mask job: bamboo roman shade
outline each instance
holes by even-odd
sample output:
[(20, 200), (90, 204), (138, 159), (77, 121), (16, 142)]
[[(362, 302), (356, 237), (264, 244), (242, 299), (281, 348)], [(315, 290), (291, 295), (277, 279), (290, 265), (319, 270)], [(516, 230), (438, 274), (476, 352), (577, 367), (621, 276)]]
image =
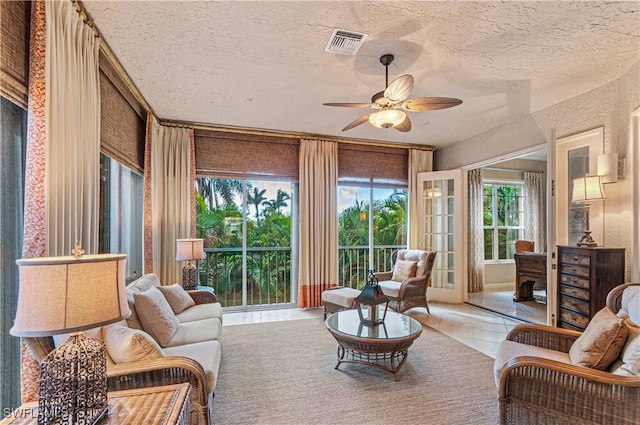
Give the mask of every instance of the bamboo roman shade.
[(28, 91), (29, 37), (31, 1), (0, 1), (0, 47), (0, 94), (23, 108), (27, 109)]
[(146, 112), (107, 57), (101, 50), (99, 59), (100, 67), (101, 122), (101, 152), (137, 172), (142, 172), (144, 165), (144, 143)]
[(298, 177), (299, 139), (259, 134), (240, 133), (211, 130), (195, 130), (196, 170), (197, 176), (211, 176), (236, 179), (274, 177), (297, 181)]
[(406, 186), (408, 181), (408, 151), (406, 147), (392, 147), (347, 143), (340, 143), (338, 153), (338, 176), (340, 184), (351, 183), (361, 183), (374, 184), (378, 186)]

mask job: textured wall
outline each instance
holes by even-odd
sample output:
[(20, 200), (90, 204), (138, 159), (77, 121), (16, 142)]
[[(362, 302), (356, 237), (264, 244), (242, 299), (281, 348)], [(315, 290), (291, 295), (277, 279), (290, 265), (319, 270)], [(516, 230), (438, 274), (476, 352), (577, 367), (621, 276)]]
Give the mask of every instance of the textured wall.
[[(631, 151), (630, 128), (630, 114), (640, 106), (640, 62), (636, 62), (622, 77), (596, 89), (531, 114), (518, 120), (485, 133), (436, 151), (434, 157), (436, 170), (444, 170), (458, 168), (494, 158), (503, 157), (530, 147), (545, 144), (550, 128), (555, 128), (557, 139), (597, 127), (604, 126), (604, 152), (618, 152), (621, 157), (628, 157)], [(640, 188), (633, 188), (631, 178), (626, 178), (605, 186), (605, 245), (610, 246), (623, 247), (627, 249), (626, 278), (628, 280), (631, 261), (632, 191)], [(627, 161), (627, 172), (640, 164), (633, 164), (630, 157)]]

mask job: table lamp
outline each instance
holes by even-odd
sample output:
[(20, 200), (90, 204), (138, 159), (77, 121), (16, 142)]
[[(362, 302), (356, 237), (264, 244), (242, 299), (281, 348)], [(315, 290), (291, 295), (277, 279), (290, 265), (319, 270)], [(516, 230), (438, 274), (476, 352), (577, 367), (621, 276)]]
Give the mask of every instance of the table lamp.
[[(205, 258), (205, 255), (203, 245), (203, 239), (176, 239), (176, 261), (187, 261), (187, 264), (183, 267), (182, 276), (182, 287), (186, 290), (192, 290), (196, 288), (198, 279), (197, 279), (197, 260)], [(193, 260), (196, 264), (194, 265)]]
[(590, 201), (605, 199), (600, 176), (590, 176), (586, 175), (586, 176), (573, 180), (572, 203), (577, 202), (582, 202), (584, 206), (585, 224), (585, 228), (584, 233), (580, 240), (577, 242), (577, 246), (582, 246), (593, 247), (597, 246), (597, 242), (592, 238), (589, 223), (589, 217)]
[(106, 363), (106, 350), (103, 342), (83, 335), (81, 331), (121, 321), (130, 315), (125, 292), (125, 276), (126, 254), (82, 255), (83, 250), (77, 245), (73, 256), (28, 258), (17, 260), (19, 268), (19, 288), (16, 318), (10, 334), (20, 337), (38, 337), (72, 333), (67, 341), (48, 354), (42, 362), (39, 380), (39, 397), (38, 424), (96, 424), (106, 414), (108, 407)]

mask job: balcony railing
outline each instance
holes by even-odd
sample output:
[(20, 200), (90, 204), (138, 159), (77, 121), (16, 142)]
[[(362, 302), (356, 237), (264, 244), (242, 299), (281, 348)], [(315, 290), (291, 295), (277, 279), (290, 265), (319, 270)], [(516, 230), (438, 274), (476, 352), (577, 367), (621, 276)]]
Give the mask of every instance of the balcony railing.
[[(297, 291), (297, 270), (293, 280), (291, 269), (291, 248), (254, 247), (247, 248), (246, 265), (243, 261), (242, 248), (205, 248), (206, 258), (199, 262), (200, 285), (212, 287), (224, 308), (243, 307), (243, 271), (246, 267), (246, 306), (261, 308), (291, 306), (295, 302)], [(391, 263), (391, 253), (402, 246), (374, 246), (373, 251), (373, 265), (368, 265), (369, 250), (367, 246), (339, 247), (339, 284), (357, 289), (362, 289), (368, 274), (368, 270), (381, 271), (389, 270)]]

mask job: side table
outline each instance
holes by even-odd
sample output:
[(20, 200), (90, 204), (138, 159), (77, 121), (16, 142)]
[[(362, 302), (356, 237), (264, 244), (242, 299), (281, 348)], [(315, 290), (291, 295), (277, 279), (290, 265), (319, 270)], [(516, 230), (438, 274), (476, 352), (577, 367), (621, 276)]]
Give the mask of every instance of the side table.
[[(114, 425), (118, 424), (137, 425), (189, 425), (190, 395), (190, 383), (181, 384), (108, 392), (109, 406), (107, 415), (100, 421), (98, 425)], [(0, 422), (0, 425), (37, 425), (38, 411), (38, 402), (25, 404), (18, 409), (9, 417)]]

